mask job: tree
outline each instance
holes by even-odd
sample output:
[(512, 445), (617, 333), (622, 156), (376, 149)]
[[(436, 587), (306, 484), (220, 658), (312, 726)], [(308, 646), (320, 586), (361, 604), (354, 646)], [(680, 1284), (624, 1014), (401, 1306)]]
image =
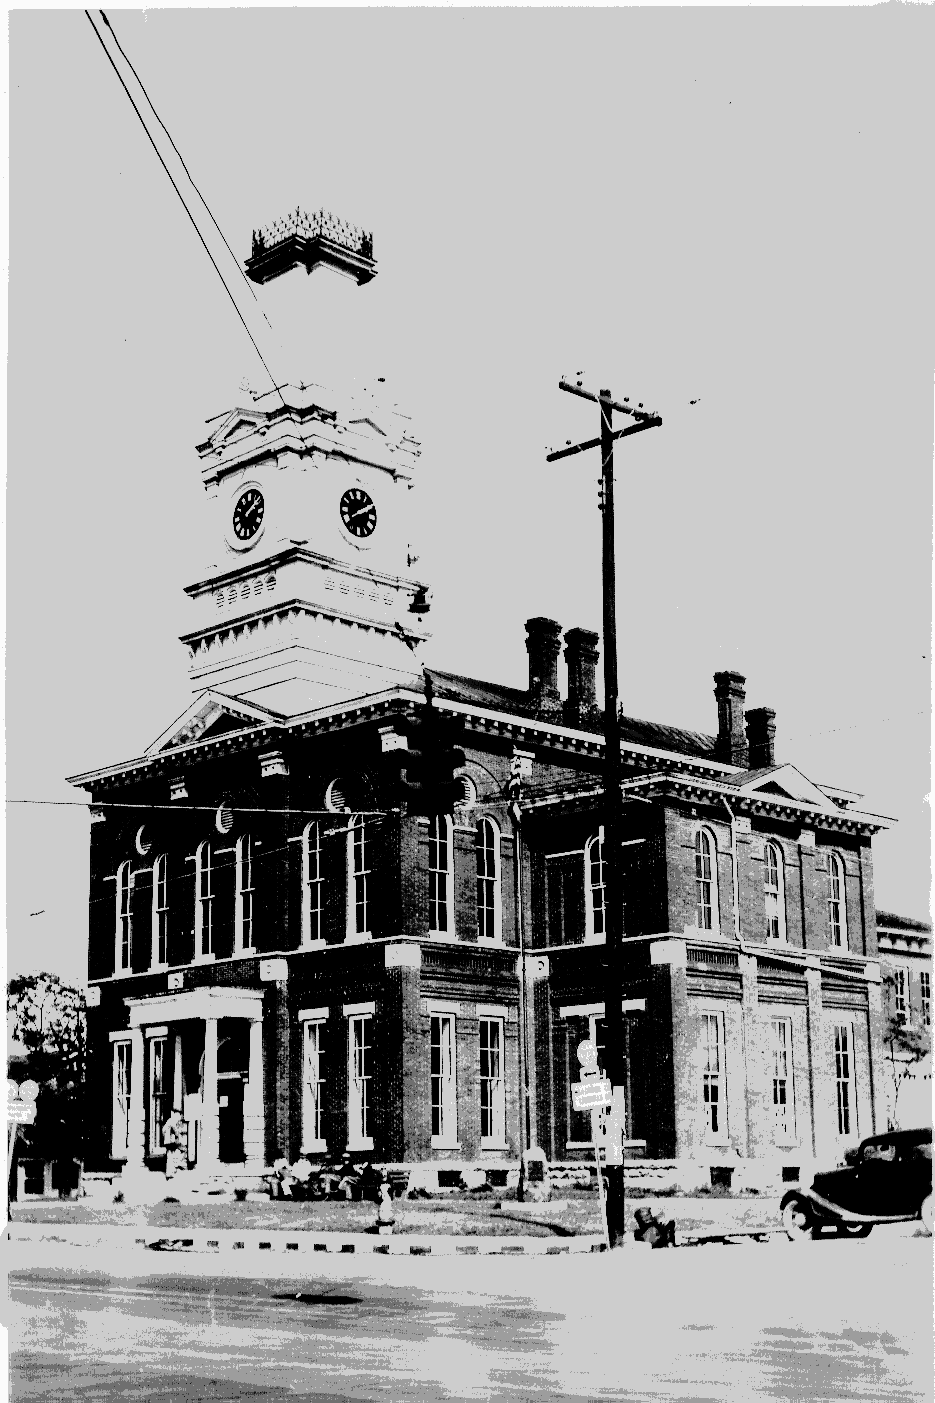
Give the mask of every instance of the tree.
[(9, 981), (7, 995), (9, 1023), (12, 1036), (26, 1048), (24, 1063), (25, 1076), (39, 1083), (36, 1120), (32, 1126), (22, 1128), (20, 1133), (34, 1155), (47, 1159), (82, 1157), (82, 1098), (84, 1085), (86, 1040), (85, 997), (82, 991), (67, 984), (56, 974), (44, 972), (34, 975), (17, 976)]
[(899, 1092), (905, 1081), (913, 1075), (914, 1068), (931, 1054), (931, 1040), (929, 1030), (910, 1023), (893, 1011), (894, 1003), (895, 976), (889, 972), (884, 975), (884, 984), (887, 990), (889, 1010), (884, 1027), (883, 1038), (891, 1071), (893, 1094), (889, 1118), (889, 1129), (898, 1128), (898, 1106)]

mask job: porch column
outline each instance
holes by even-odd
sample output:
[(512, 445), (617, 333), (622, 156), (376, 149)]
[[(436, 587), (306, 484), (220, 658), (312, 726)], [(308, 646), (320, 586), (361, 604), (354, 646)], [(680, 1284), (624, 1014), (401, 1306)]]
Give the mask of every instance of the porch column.
[(216, 1169), (219, 1162), (219, 1122), (217, 1077), (218, 1021), (217, 1017), (207, 1017), (205, 1021), (205, 1045), (201, 1095), (201, 1132), (199, 1150), (199, 1169)]
[(130, 1107), (129, 1122), (127, 1170), (142, 1170), (144, 1164), (146, 1119), (145, 1072), (145, 1043), (142, 1026), (131, 1027), (131, 1040)]
[(173, 1071), (173, 1086), (172, 1109), (179, 1112), (183, 1110), (182, 1046), (182, 1039), (180, 1033), (175, 1033), (174, 1038)]
[(255, 1164), (262, 1167), (265, 1163), (265, 1128), (263, 1095), (264, 1077), (263, 1073), (262, 1020), (258, 1018), (250, 1021), (248, 1077), (244, 1090), (244, 1153), (247, 1164)]

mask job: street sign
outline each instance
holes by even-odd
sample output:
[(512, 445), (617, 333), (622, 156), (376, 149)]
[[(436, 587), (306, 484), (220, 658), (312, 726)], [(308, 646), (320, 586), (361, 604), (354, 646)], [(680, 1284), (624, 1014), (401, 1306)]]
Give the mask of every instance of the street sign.
[(33, 1124), (36, 1117), (36, 1106), (34, 1102), (20, 1101), (8, 1101), (7, 1108), (7, 1124)]
[(576, 1112), (612, 1104), (612, 1088), (609, 1079), (602, 1077), (591, 1077), (572, 1084), (572, 1091), (573, 1107)]

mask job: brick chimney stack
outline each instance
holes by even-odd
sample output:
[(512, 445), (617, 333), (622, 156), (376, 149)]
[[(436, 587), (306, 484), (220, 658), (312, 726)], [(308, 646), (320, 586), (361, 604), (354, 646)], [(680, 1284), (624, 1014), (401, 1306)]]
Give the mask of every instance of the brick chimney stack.
[(526, 645), (529, 656), (529, 699), (537, 715), (560, 715), (562, 709), (557, 676), (558, 657), (561, 650), (561, 625), (555, 621), (541, 616), (526, 621), (527, 638)]
[(725, 671), (714, 674), (715, 690), (718, 712), (718, 731), (715, 754), (719, 761), (744, 767), (748, 765), (747, 741), (744, 732), (745, 678), (737, 672)]
[(749, 710), (746, 714), (746, 728), (749, 751), (749, 764), (751, 769), (761, 769), (770, 768), (775, 765), (775, 711), (769, 708), (762, 707)]
[(595, 683), (595, 673), (599, 655), (597, 645), (600, 637), (596, 632), (574, 627), (565, 633), (565, 647), (564, 654), (568, 670), (568, 695), (564, 710), (566, 723), (573, 727), (592, 721), (598, 713)]

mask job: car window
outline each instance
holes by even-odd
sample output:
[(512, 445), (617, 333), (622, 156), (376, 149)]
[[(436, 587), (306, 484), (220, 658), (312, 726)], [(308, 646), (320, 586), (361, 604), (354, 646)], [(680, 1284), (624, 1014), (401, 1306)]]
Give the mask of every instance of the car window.
[(902, 1150), (901, 1159), (909, 1161), (928, 1160), (932, 1160), (932, 1144), (929, 1142), (904, 1145)]
[(896, 1157), (896, 1145), (892, 1142), (865, 1145), (862, 1158), (866, 1162), (872, 1160), (894, 1161)]

